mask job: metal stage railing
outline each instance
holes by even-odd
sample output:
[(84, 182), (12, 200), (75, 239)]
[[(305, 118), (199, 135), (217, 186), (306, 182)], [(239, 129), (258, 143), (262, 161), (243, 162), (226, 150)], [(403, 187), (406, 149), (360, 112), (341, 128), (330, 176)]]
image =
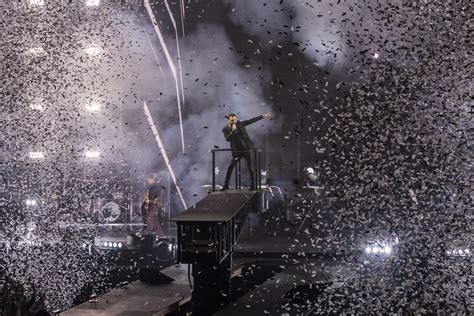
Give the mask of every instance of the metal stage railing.
[[(261, 149), (257, 148), (253, 148), (248, 151), (253, 152), (252, 162), (254, 169), (254, 182), (258, 190), (262, 190), (261, 181)], [(216, 165), (216, 152), (230, 152), (232, 149), (212, 149), (210, 151), (212, 155), (212, 192), (216, 191), (216, 175), (215, 171)], [(235, 167), (235, 185), (236, 189), (242, 189), (241, 174), (241, 158)], [(234, 159), (231, 156), (230, 159)]]

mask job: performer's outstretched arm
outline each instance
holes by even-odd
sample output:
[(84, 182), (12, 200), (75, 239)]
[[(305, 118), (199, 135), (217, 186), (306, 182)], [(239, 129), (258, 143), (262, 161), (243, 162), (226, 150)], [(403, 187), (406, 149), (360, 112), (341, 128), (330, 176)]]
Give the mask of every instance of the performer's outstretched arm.
[(257, 117), (252, 118), (248, 120), (242, 121), (242, 123), (246, 126), (256, 122), (264, 118), (268, 118), (271, 117), (271, 113), (265, 113), (265, 114), (257, 116)]

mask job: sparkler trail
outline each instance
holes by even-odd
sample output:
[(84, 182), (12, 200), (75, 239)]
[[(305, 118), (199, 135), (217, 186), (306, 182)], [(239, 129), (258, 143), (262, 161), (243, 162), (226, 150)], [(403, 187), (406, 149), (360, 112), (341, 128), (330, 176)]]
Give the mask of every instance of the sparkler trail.
[(145, 34), (152, 50), (153, 54), (158, 65), (163, 78), (165, 77), (163, 70), (160, 64), (157, 56), (152, 44), (148, 35), (146, 31), (144, 29), (143, 31)]
[(180, 80), (181, 91), (181, 95), (183, 103), (183, 108), (185, 105), (184, 93), (183, 84), (182, 73), (181, 60), (179, 44), (179, 40), (177, 27), (176, 22), (170, 8), (167, 0), (164, 1), (164, 2), (175, 30), (176, 43), (178, 58), (178, 68)]
[(180, 2), (181, 16), (182, 31), (183, 39), (185, 36), (184, 22), (185, 14), (185, 9), (184, 0), (181, 0)]
[(180, 198), (182, 202), (185, 209), (187, 209), (187, 206), (183, 197), (175, 176), (174, 172), (172, 168), (171, 163), (169, 159), (165, 150), (157, 129), (150, 112), (149, 111), (146, 101), (144, 101), (144, 109), (145, 115), (151, 128), (156, 141), (157, 141), (158, 148), (159, 148), (164, 159), (169, 172), (174, 183)]
[(182, 144), (182, 148), (183, 154), (185, 153), (184, 136), (182, 116), (181, 105), (180, 95), (179, 90), (179, 86), (175, 67), (161, 32), (156, 21), (154, 14), (150, 5), (149, 0), (145, 0), (144, 3), (148, 14), (152, 22), (155, 31), (158, 37), (161, 44), (168, 63), (170, 67), (175, 83), (176, 92), (178, 109), (181, 136)]

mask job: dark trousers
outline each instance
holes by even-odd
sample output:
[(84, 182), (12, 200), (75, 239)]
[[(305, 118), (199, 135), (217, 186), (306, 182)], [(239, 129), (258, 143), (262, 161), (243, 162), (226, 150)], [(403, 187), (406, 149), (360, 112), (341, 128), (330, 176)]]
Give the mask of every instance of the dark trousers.
[(249, 171), (251, 183), (251, 187), (255, 186), (254, 179), (254, 172), (252, 166), (251, 160), (251, 156), (250, 152), (246, 152), (242, 153), (238, 153), (240, 154), (237, 156), (233, 156), (231, 161), (228, 167), (226, 174), (225, 182), (224, 186), (227, 187), (229, 186), (230, 179), (234, 168), (240, 159), (244, 158), (247, 164), (248, 169)]
[(142, 208), (142, 215), (144, 223), (147, 225), (147, 229), (148, 233), (153, 233), (159, 236), (160, 237), (165, 237), (165, 234), (162, 227), (159, 219), (159, 215), (158, 215), (161, 208), (160, 205), (153, 203), (143, 203)]

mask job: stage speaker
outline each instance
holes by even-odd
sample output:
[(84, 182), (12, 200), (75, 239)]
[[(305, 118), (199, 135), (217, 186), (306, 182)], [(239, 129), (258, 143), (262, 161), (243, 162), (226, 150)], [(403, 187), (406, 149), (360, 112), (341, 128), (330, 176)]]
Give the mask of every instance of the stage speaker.
[(143, 249), (152, 250), (155, 242), (156, 240), (156, 236), (153, 234), (145, 234), (147, 235), (143, 235), (141, 239)]
[(253, 213), (259, 213), (265, 211), (266, 202), (265, 197), (266, 192), (264, 191), (256, 191), (253, 197), (252, 198), (252, 202), (251, 200), (252, 205), (251, 209)]

